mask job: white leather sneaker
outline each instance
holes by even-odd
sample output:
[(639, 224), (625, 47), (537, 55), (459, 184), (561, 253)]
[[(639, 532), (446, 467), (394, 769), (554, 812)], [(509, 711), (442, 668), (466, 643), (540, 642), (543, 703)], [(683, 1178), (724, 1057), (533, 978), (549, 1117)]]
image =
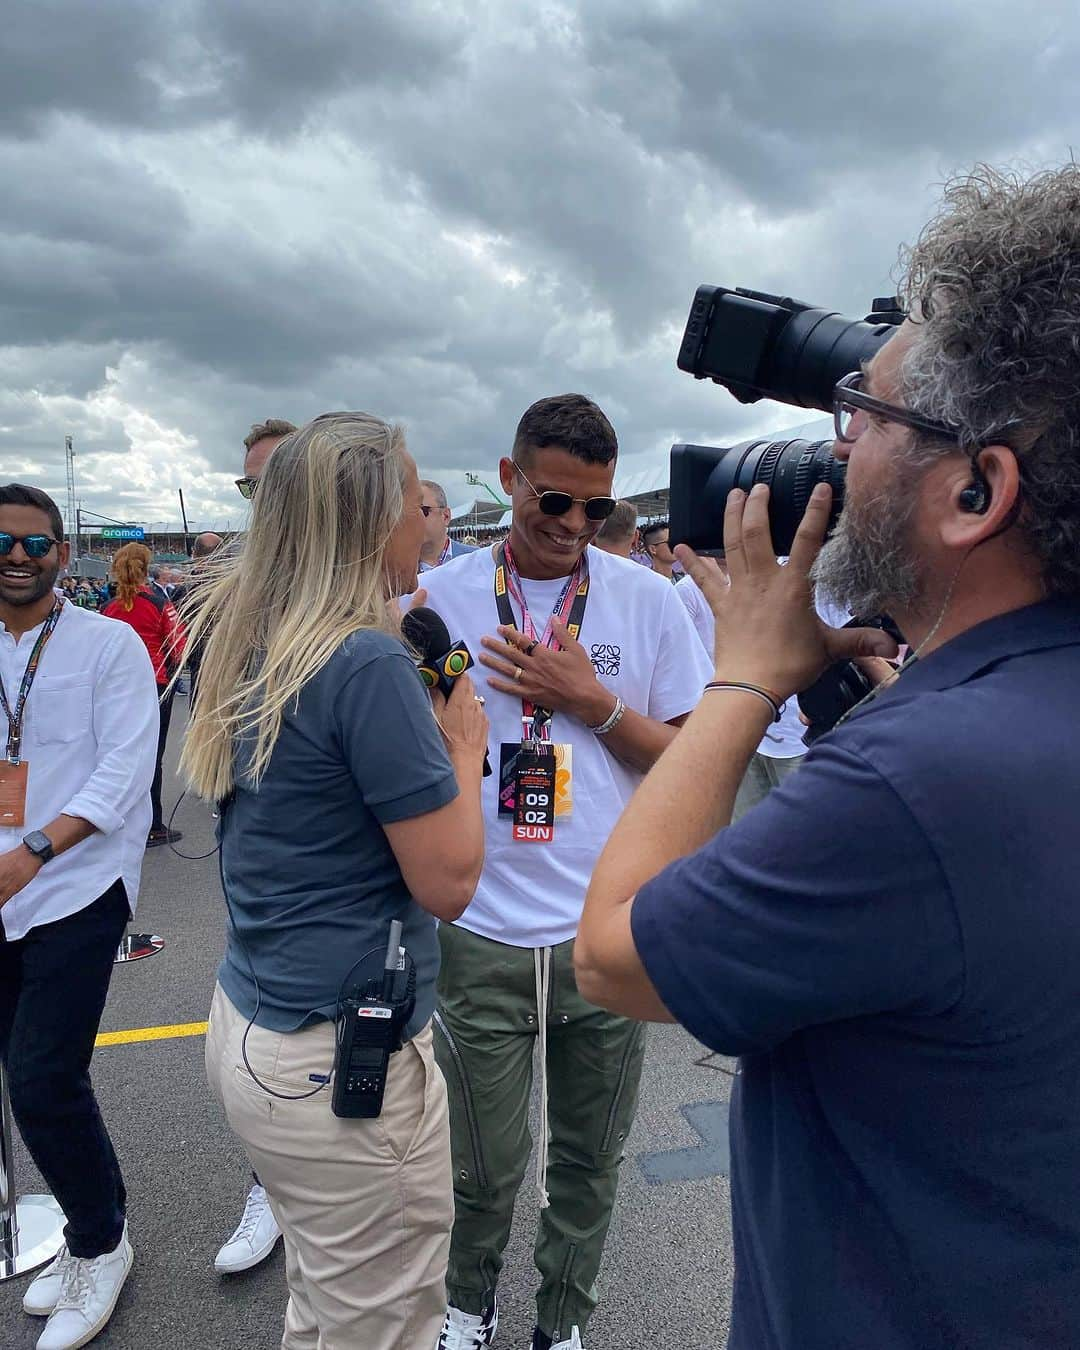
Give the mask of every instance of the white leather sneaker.
[(482, 1350), (491, 1345), (498, 1325), (498, 1305), (496, 1297), (490, 1309), (479, 1315), (467, 1314), (452, 1306), (448, 1306), (443, 1328), (435, 1350)]
[(24, 1293), (22, 1304), (23, 1309), (28, 1315), (47, 1317), (54, 1311), (59, 1298), (64, 1271), (67, 1264), (71, 1259), (65, 1242), (56, 1256), (32, 1281)]
[(270, 1255), (281, 1235), (281, 1231), (272, 1213), (265, 1189), (260, 1185), (255, 1185), (250, 1190), (240, 1223), (230, 1238), (219, 1251), (215, 1259), (215, 1270), (220, 1274), (240, 1273), (258, 1265)]
[(109, 1322), (133, 1262), (133, 1251), (125, 1233), (114, 1251), (95, 1258), (69, 1257), (64, 1269), (57, 1304), (36, 1344), (37, 1350), (77, 1350), (92, 1340)]

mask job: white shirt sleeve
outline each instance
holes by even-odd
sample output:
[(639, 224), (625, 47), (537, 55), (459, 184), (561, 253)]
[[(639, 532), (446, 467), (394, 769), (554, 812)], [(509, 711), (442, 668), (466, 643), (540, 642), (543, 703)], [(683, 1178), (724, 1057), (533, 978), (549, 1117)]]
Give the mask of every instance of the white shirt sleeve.
[(689, 614), (695, 630), (702, 643), (708, 656), (712, 659), (715, 643), (715, 619), (704, 595), (692, 577), (688, 576), (674, 589)]
[(667, 722), (692, 712), (699, 702), (706, 683), (713, 677), (713, 662), (701, 642), (684, 605), (675, 595), (685, 582), (667, 589), (662, 617), (660, 642), (650, 690), (648, 715), (657, 720)]
[(86, 819), (106, 836), (118, 829), (131, 811), (150, 790), (154, 775), (159, 727), (158, 688), (147, 648), (129, 625), (118, 624), (97, 672), (93, 700), (93, 727), (98, 749), (97, 763), (90, 776), (63, 808), (63, 814)]

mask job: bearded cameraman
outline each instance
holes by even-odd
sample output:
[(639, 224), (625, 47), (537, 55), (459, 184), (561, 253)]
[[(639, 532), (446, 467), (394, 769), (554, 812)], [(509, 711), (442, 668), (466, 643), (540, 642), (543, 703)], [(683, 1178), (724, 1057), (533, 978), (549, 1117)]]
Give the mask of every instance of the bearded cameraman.
[[(839, 530), (823, 547), (831, 489), (817, 487), (785, 568), (773, 559), (767, 487), (730, 494), (723, 528), (731, 588), (687, 549), (683, 559), (716, 613), (716, 682), (630, 802), (596, 868), (576, 946), (577, 981), (586, 998), (630, 1017), (680, 1021), (713, 1050), (742, 1057), (731, 1100), (734, 1296), (729, 1345), (737, 1350), (985, 1350), (1080, 1346), (1080, 935), (1075, 894), (1080, 865), (1080, 769), (1068, 746), (1080, 671), (1080, 169), (1075, 163), (1025, 181), (984, 168), (950, 185), (944, 206), (907, 257), (908, 320), (865, 368), (837, 386), (837, 455), (849, 464)], [(840, 656), (892, 653), (883, 634), (826, 629), (809, 605), (811, 580), (856, 613), (890, 612), (919, 658), (813, 746), (797, 777), (728, 829), (735, 793), (752, 752), (782, 703)]]

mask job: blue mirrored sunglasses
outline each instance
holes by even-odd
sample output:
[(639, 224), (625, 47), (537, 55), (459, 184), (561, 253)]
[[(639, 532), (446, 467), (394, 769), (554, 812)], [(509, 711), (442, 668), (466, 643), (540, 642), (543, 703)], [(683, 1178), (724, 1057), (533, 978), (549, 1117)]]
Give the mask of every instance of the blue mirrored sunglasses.
[(0, 532), (0, 556), (7, 556), (12, 552), (16, 544), (21, 544), (23, 550), (28, 557), (38, 559), (45, 557), (54, 545), (58, 545), (59, 541), (45, 534), (31, 534), (20, 538), (4, 532)]

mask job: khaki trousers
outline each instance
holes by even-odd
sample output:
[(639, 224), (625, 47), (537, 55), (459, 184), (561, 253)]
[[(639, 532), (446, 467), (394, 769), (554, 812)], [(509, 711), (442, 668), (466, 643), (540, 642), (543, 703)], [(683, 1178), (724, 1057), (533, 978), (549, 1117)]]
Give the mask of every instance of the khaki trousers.
[[(331, 1112), (329, 1087), (306, 1100), (286, 1101), (265, 1094), (245, 1067), (240, 1047), (247, 1022), (218, 986), (214, 994), (206, 1045), (207, 1079), (268, 1194), (284, 1236), (289, 1297), (281, 1350), (432, 1350), (440, 1332), (446, 1308), (445, 1281), (453, 1207), (447, 1098), (444, 1079), (434, 1060), (430, 1024), (392, 1058), (382, 1115), (374, 1120), (339, 1119)], [(334, 1027), (325, 1021), (284, 1035), (253, 1026), (247, 1039), (247, 1056), (256, 1076), (277, 1094), (294, 1095), (312, 1091), (311, 1074), (328, 1074), (333, 1060)]]

